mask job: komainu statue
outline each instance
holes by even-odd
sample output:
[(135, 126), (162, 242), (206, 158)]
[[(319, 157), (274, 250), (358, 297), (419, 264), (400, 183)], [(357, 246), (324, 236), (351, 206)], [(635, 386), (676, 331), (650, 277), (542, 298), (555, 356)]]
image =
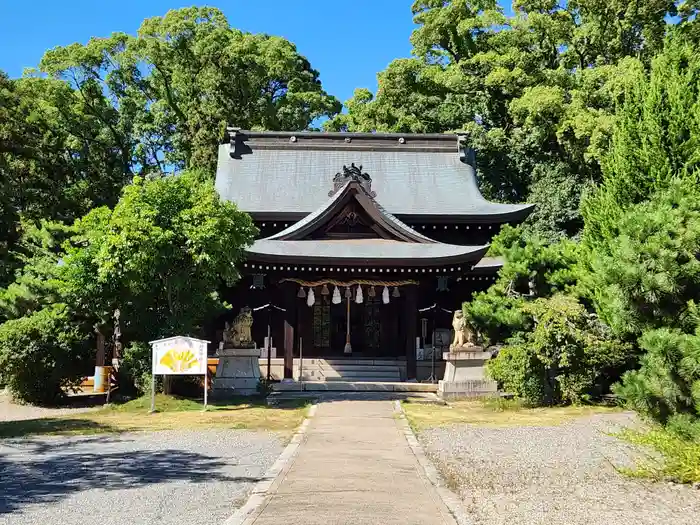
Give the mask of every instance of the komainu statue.
[(252, 336), (251, 331), (253, 320), (251, 309), (244, 306), (234, 320), (232, 325), (227, 322), (223, 332), (223, 348), (244, 348), (252, 346)]
[(455, 333), (453, 342), (449, 350), (455, 350), (464, 347), (468, 347), (475, 346), (475, 335), (464, 316), (463, 310), (457, 310), (454, 312), (452, 325)]

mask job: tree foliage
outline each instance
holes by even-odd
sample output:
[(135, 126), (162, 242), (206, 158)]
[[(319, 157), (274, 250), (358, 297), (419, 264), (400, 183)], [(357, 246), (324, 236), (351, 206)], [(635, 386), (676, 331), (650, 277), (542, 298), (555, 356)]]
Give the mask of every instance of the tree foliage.
[(700, 195), (693, 183), (677, 181), (667, 190), (653, 196), (651, 200), (632, 206), (620, 218), (616, 224), (617, 235), (610, 243), (606, 251), (597, 251), (591, 263), (592, 272), (587, 276), (587, 284), (601, 318), (621, 337), (637, 337), (646, 330), (665, 327), (679, 328), (687, 333), (693, 333), (699, 320), (696, 303), (700, 297)]
[(105, 96), (100, 92), (95, 92), (83, 98), (65, 82), (41, 78), (26, 78), (10, 80), (0, 74), (0, 232), (0, 287), (12, 280), (14, 271), (21, 265), (21, 259), (16, 258), (17, 243), (22, 233), (21, 221), (39, 221), (43, 219), (71, 222), (95, 206), (115, 204), (120, 189), (130, 176), (130, 166), (122, 161), (118, 148), (109, 134), (105, 124), (90, 116), (87, 108), (104, 103)]
[(0, 288), (7, 286), (23, 263), (17, 253), (22, 221), (53, 220), (69, 224), (95, 207), (115, 205), (124, 186), (135, 176), (159, 176), (193, 166), (213, 176), (218, 144), (227, 123), (253, 129), (307, 130), (317, 118), (332, 116), (340, 110), (340, 103), (322, 89), (318, 73), (290, 42), (282, 38), (243, 32), (231, 27), (219, 9), (193, 7), (170, 11), (166, 15), (145, 20), (136, 35), (120, 33), (47, 51), (37, 68), (18, 79), (9, 79), (0, 71)]
[(584, 203), (584, 240), (590, 255), (584, 288), (600, 314), (618, 336), (638, 343), (642, 353), (638, 368), (625, 374), (616, 392), (632, 407), (674, 428), (698, 428), (692, 421), (700, 416), (700, 376), (698, 372), (698, 337), (700, 326), (697, 303), (700, 296), (700, 226), (698, 180), (698, 112), (700, 97), (696, 42), (677, 36), (670, 40), (665, 51), (653, 59), (650, 74), (631, 89), (620, 110), (609, 155), (605, 158), (603, 183)]
[(568, 240), (551, 243), (519, 229), (504, 227), (491, 248), (491, 254), (503, 255), (504, 263), (496, 283), (464, 305), (465, 314), (487, 343), (502, 345), (496, 357), (489, 362), (489, 373), (503, 389), (519, 396), (531, 405), (591, 401), (605, 393), (623, 370), (632, 363), (633, 350), (630, 345), (616, 338), (579, 297), (579, 261), (583, 251), (580, 245)]
[(76, 235), (70, 239), (61, 274), (65, 282), (67, 301), (105, 321), (116, 308), (120, 309), (125, 326), (125, 336), (131, 340), (146, 341), (173, 333), (196, 334), (202, 321), (224, 306), (217, 293), (220, 284), (232, 285), (239, 277), (236, 265), (242, 258), (245, 247), (252, 242), (255, 228), (249, 216), (237, 210), (235, 205), (221, 200), (208, 177), (198, 172), (186, 172), (181, 175), (151, 180), (136, 177), (126, 189), (114, 209), (96, 208), (75, 224)]
[(627, 372), (623, 377), (622, 383), (616, 388), (616, 392), (634, 409), (664, 423), (677, 422), (685, 416), (690, 416), (697, 421), (700, 416), (700, 329), (693, 334), (688, 334), (676, 329), (665, 327), (646, 331), (640, 339), (640, 345), (644, 352), (639, 369)]
[(64, 389), (77, 385), (95, 362), (89, 359), (92, 353), (89, 348), (90, 329), (74, 319), (65, 305), (56, 304), (29, 315), (0, 324), (0, 382), (8, 387), (13, 396), (21, 401), (42, 404), (51, 404), (60, 400), (64, 394)]
[(323, 91), (318, 74), (292, 44), (283, 38), (242, 32), (231, 27), (221, 11), (210, 7), (191, 7), (169, 11), (166, 15), (145, 20), (135, 36), (117, 32), (106, 38), (93, 38), (86, 45), (76, 44), (51, 50), (41, 60), (40, 70), (54, 77), (66, 80), (82, 94), (106, 93), (106, 104), (90, 106), (92, 118), (110, 123), (108, 128), (129, 166), (141, 173), (166, 171), (172, 167), (204, 169), (213, 175), (216, 162), (217, 145), (228, 123), (249, 129), (306, 130), (316, 118), (335, 115), (340, 109), (340, 102)]
[(610, 150), (603, 160), (603, 178), (601, 186), (583, 202), (582, 210), (586, 222), (585, 239), (596, 251), (606, 251), (620, 233), (621, 217), (630, 206), (647, 200), (680, 178), (696, 183), (700, 164), (700, 61), (696, 45), (684, 39), (676, 37), (669, 40), (668, 49), (653, 59), (649, 76), (644, 76), (630, 86), (618, 113), (618, 123), (614, 131)]
[(0, 322), (10, 319), (15, 319), (32, 314), (52, 304), (65, 302), (63, 282), (60, 273), (64, 253), (62, 244), (74, 234), (73, 229), (60, 222), (42, 221), (38, 225), (30, 221), (24, 221), (21, 225), (21, 236), (16, 248), (16, 257), (22, 266), (15, 274), (15, 280), (4, 289), (0, 289)]
[(378, 77), (379, 88), (376, 94), (361, 88), (346, 104), (348, 111), (327, 123), (329, 129), (359, 131), (438, 132), (463, 132), (478, 151), (482, 190), (488, 197), (506, 201), (531, 201), (540, 207), (530, 220), (530, 229), (551, 240), (576, 234), (583, 224), (577, 206), (583, 192), (601, 178), (599, 161), (607, 147), (614, 123), (614, 111), (629, 85), (634, 85), (644, 74), (644, 68), (662, 48), (671, 21), (688, 34), (695, 31), (696, 3), (664, 0), (642, 0), (633, 4), (620, 0), (609, 2), (583, 0), (572, 2), (517, 0), (513, 3), (513, 16), (507, 16), (495, 0), (456, 1), (415, 0), (412, 9), (417, 27), (411, 36), (414, 58), (394, 60)]
[(530, 330), (533, 325), (532, 316), (526, 312), (526, 304), (538, 298), (549, 297), (558, 292), (563, 292), (577, 283), (575, 271), (572, 267), (580, 254), (579, 246), (569, 240), (551, 244), (536, 236), (523, 231), (523, 229), (504, 226), (490, 249), (490, 255), (502, 256), (505, 261), (496, 281), (487, 291), (476, 294), (471, 301), (464, 305), (466, 316), (486, 341), (492, 343), (501, 343), (522, 332)]
[(532, 318), (532, 328), (516, 335), (488, 365), (489, 374), (508, 391), (521, 397), (531, 404), (578, 403), (595, 399), (608, 391), (617, 374), (625, 365), (630, 366), (631, 346), (612, 338), (606, 326), (602, 323), (571, 295), (557, 294), (551, 297), (538, 299), (522, 306), (523, 314)]

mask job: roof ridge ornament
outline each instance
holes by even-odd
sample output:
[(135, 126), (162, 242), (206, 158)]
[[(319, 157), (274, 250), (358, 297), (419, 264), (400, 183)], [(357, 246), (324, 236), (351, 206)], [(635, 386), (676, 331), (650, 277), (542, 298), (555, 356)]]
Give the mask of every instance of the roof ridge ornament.
[(377, 193), (371, 190), (371, 184), (372, 180), (369, 174), (362, 171), (362, 165), (357, 166), (352, 162), (350, 166), (343, 165), (342, 171), (336, 173), (333, 179), (334, 188), (328, 193), (329, 198), (332, 196), (345, 186), (350, 181), (356, 181), (365, 189), (371, 198), (375, 198)]

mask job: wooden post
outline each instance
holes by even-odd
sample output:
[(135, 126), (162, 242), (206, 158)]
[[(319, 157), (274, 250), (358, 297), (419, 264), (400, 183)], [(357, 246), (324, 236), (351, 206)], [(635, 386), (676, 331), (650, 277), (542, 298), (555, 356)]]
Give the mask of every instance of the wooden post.
[(266, 347), (267, 357), (267, 371), (266, 378), (268, 382), (271, 381), (271, 350), (272, 346), (271, 327), (270, 325), (271, 321), (270, 317), (271, 315), (271, 311), (272, 307), (270, 305), (268, 308), (268, 318), (267, 341)]
[(351, 329), (350, 306), (350, 297), (345, 298), (347, 302), (346, 315), (346, 342), (344, 348), (344, 354), (348, 355), (352, 353), (351, 338)]
[(284, 317), (284, 324), (283, 328), (284, 332), (284, 379), (293, 379), (293, 364), (294, 354), (295, 330), (294, 330), (296, 311), (295, 297), (291, 286), (282, 286), (280, 291), (283, 297), (283, 307), (285, 308)]
[(404, 322), (406, 341), (405, 339), (406, 349), (406, 371), (408, 380), (415, 379), (417, 374), (416, 354), (417, 318), (417, 286), (413, 285), (404, 286), (405, 291), (404, 296)]
[(207, 410), (208, 400), (208, 387), (209, 389), (208, 380), (208, 372), (209, 374), (208, 365), (208, 359), (207, 361), (206, 370), (204, 374), (204, 403), (203, 410), (205, 411)]
[(105, 366), (106, 361), (105, 338), (101, 330), (101, 326), (95, 325), (96, 341), (96, 346), (97, 350), (96, 357), (96, 366), (101, 367)]
[(150, 413), (156, 412), (155, 411), (155, 406), (156, 386), (155, 388), (156, 379), (155, 374), (152, 373), (151, 390), (151, 406)]

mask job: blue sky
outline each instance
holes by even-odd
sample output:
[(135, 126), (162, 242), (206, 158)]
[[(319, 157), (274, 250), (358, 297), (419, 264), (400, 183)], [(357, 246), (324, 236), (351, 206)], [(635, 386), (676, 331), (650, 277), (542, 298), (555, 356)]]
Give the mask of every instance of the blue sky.
[(410, 10), (412, 0), (211, 0), (207, 2), (163, 0), (118, 0), (111, 2), (96, 0), (0, 0), (0, 68), (13, 77), (20, 76), (24, 68), (36, 66), (46, 49), (76, 42), (86, 43), (91, 36), (106, 36), (115, 31), (134, 33), (144, 18), (162, 15), (170, 9), (193, 5), (211, 5), (221, 9), (234, 27), (247, 31), (283, 36), (296, 44), (298, 49), (320, 73), (324, 88), (344, 102), (356, 87), (376, 88), (376, 73), (384, 69), (393, 58), (410, 56), (409, 37), (414, 27)]
[(46, 49), (76, 42), (86, 43), (91, 36), (106, 36), (115, 31), (134, 33), (144, 18), (161, 15), (171, 9), (193, 5), (211, 5), (221, 9), (234, 27), (247, 31), (283, 36), (296, 44), (298, 50), (310, 60), (313, 67), (319, 71), (325, 89), (343, 101), (351, 96), (355, 87), (376, 88), (376, 76), (393, 58), (411, 55), (409, 39), (413, 26), (409, 0), (295, 0), (211, 0), (206, 2), (163, 0), (119, 0), (112, 2), (93, 0), (0, 0), (0, 68), (13, 77), (20, 76), (24, 68), (36, 66)]

